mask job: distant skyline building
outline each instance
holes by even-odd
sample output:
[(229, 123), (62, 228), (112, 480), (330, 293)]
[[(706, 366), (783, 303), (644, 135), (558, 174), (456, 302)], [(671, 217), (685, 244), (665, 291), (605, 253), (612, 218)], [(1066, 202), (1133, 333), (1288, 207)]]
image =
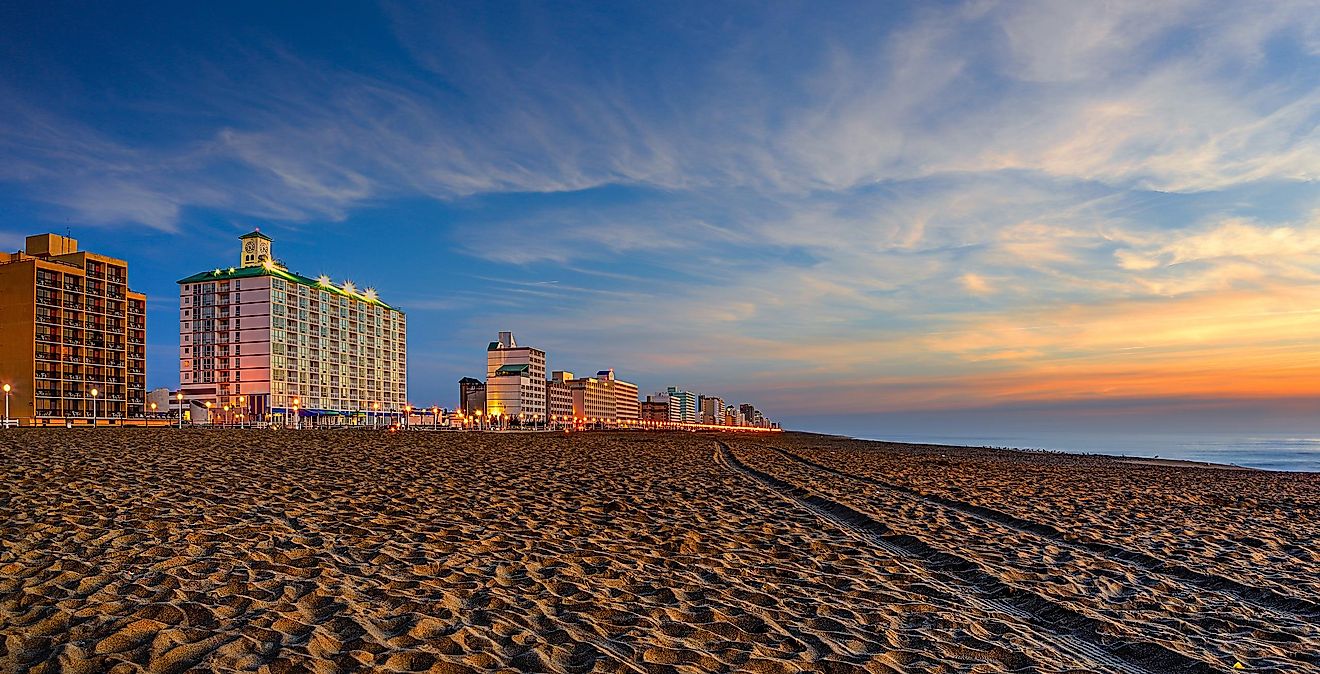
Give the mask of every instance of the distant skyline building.
[(699, 403), (701, 419), (702, 424), (723, 425), (725, 422), (725, 407), (724, 402), (719, 396), (699, 396)]
[(640, 409), (639, 390), (637, 385), (617, 378), (614, 369), (610, 369), (597, 371), (597, 376), (612, 392), (615, 400), (613, 418), (617, 420), (631, 421), (640, 419)]
[(574, 409), (573, 402), (573, 394), (568, 382), (574, 378), (573, 372), (555, 371), (547, 384), (547, 399), (546, 419), (552, 422), (560, 422), (565, 421), (572, 417)]
[(568, 380), (573, 402), (573, 416), (579, 419), (586, 419), (593, 422), (604, 421), (614, 421), (616, 412), (615, 391), (608, 381), (593, 377), (582, 377)]
[(9, 385), (10, 418), (33, 420), (96, 419), (138, 418), (144, 416), (145, 392), (146, 295), (128, 289), (128, 262), (79, 249), (77, 239), (53, 234), (26, 236), (24, 251), (0, 254), (0, 383)]
[(245, 418), (289, 420), (295, 409), (316, 424), (337, 425), (376, 415), (398, 415), (407, 405), (406, 321), (403, 312), (382, 302), (372, 289), (359, 290), (351, 281), (336, 285), (325, 275), (316, 280), (290, 271), (272, 256), (273, 239), (257, 230), (240, 237), (239, 266), (204, 271), (179, 280), (180, 306), (180, 387), (187, 399), (195, 403), (212, 402), (215, 414), (228, 421), (241, 412)]
[(671, 401), (671, 420), (683, 423), (695, 424), (699, 422), (700, 417), (698, 409), (698, 396), (694, 393), (671, 386), (667, 388), (666, 393)]
[(459, 411), (466, 416), (471, 416), (476, 410), (486, 410), (486, 384), (481, 380), (470, 377), (464, 377), (459, 380)]
[(667, 396), (662, 400), (658, 400), (653, 396), (648, 396), (647, 400), (640, 402), (640, 412), (642, 420), (656, 422), (669, 422), (669, 401)]
[(500, 418), (519, 419), (527, 423), (544, 422), (547, 407), (546, 391), (547, 385), (546, 375), (547, 359), (546, 352), (539, 349), (518, 345), (512, 331), (501, 331), (496, 341), (490, 342), (487, 349), (486, 413)]
[(740, 425), (750, 426), (753, 425), (757, 412), (753, 404), (747, 403), (739, 404)]

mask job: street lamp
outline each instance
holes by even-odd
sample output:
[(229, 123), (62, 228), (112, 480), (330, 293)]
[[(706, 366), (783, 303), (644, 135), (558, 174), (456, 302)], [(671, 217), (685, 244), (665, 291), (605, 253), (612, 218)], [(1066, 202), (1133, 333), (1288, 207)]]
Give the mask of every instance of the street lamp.
[(182, 428), (183, 412), (184, 412), (182, 402), (184, 397), (181, 391), (176, 394), (176, 399), (178, 402), (179, 408), (179, 412), (178, 427), (181, 431)]
[(244, 412), (239, 412), (240, 426), (245, 428), (244, 424), (245, 424), (244, 420), (246, 417), (245, 410), (246, 412), (246, 407), (245, 403), (246, 399), (245, 396), (239, 396), (239, 403), (243, 408)]
[(483, 430), (482, 425), (482, 421), (483, 411), (479, 409), (474, 412), (477, 418), (477, 430), (479, 431)]
[(231, 420), (229, 412), (230, 412), (230, 405), (224, 405), (223, 409), (225, 413), (224, 418), (224, 425), (228, 425)]
[(152, 402), (151, 404), (150, 402), (150, 407), (153, 418), (156, 412), (157, 406), (157, 404), (153, 402)]
[(5, 399), (4, 426), (6, 429), (9, 425), (9, 401), (12, 388), (10, 384), (6, 383), (1, 387), (4, 393)]
[(377, 403), (373, 403), (373, 407), (375, 414), (373, 420), (373, 428), (379, 428), (379, 416), (380, 402), (375, 402)]
[(90, 394), (92, 397), (92, 425), (97, 426), (97, 398), (99, 394), (99, 390), (96, 388), (91, 388)]
[(300, 431), (300, 418), (299, 413), (300, 399), (295, 397), (293, 400), (293, 405), (295, 420), (295, 429)]
[(205, 405), (207, 409), (207, 424), (211, 425), (213, 422), (211, 418), (211, 410), (214, 404), (210, 401), (206, 401)]
[(411, 405), (406, 405), (406, 415), (403, 420), (403, 426), (407, 427), (410, 422), (411, 413), (412, 409), (413, 409)]

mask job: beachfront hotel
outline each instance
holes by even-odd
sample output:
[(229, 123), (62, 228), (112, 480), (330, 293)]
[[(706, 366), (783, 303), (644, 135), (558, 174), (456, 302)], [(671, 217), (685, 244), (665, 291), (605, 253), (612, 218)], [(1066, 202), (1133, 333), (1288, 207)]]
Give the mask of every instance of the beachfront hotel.
[(517, 420), (521, 423), (540, 423), (546, 420), (547, 405), (546, 352), (532, 347), (518, 345), (512, 331), (499, 332), (497, 341), (489, 342), (487, 350), (486, 415), (503, 420)]
[(128, 289), (128, 264), (123, 260), (78, 249), (76, 239), (52, 234), (27, 236), (24, 251), (0, 254), (0, 384), (8, 384), (9, 416), (25, 424), (64, 423), (66, 419), (81, 424), (107, 419), (142, 418), (145, 394), (145, 295)]
[(213, 421), (289, 421), (294, 414), (304, 418), (303, 424), (322, 425), (364, 424), (401, 415), (407, 407), (406, 324), (404, 313), (384, 303), (371, 288), (360, 290), (351, 282), (334, 283), (327, 275), (314, 279), (290, 271), (272, 255), (272, 239), (258, 230), (240, 237), (239, 265), (200, 272), (180, 280), (180, 391), (196, 407), (210, 402), (209, 415)]

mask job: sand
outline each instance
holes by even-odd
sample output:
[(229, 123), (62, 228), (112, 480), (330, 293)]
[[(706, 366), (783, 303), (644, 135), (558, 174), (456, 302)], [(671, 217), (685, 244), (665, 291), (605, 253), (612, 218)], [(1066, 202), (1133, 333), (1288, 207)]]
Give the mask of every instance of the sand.
[(1320, 475), (1125, 463), (1117, 459), (851, 441), (823, 436), (607, 433), (564, 435), (329, 432), (23, 429), (0, 434), (0, 672), (375, 671), (485, 672), (1223, 672), (1240, 662), (1246, 671), (1320, 672)]

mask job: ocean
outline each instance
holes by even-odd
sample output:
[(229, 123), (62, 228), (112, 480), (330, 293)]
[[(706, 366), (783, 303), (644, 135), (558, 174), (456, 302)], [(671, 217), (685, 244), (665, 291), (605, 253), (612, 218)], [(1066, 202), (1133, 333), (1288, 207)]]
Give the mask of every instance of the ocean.
[(1089, 453), (1119, 456), (1199, 461), (1279, 471), (1307, 471), (1320, 472), (1320, 437), (1301, 437), (1294, 435), (1256, 435), (1233, 437), (1223, 435), (1153, 434), (1094, 434), (1046, 433), (1025, 435), (945, 435), (898, 433), (867, 434), (863, 439), (899, 442), (1053, 450), (1069, 453)]

